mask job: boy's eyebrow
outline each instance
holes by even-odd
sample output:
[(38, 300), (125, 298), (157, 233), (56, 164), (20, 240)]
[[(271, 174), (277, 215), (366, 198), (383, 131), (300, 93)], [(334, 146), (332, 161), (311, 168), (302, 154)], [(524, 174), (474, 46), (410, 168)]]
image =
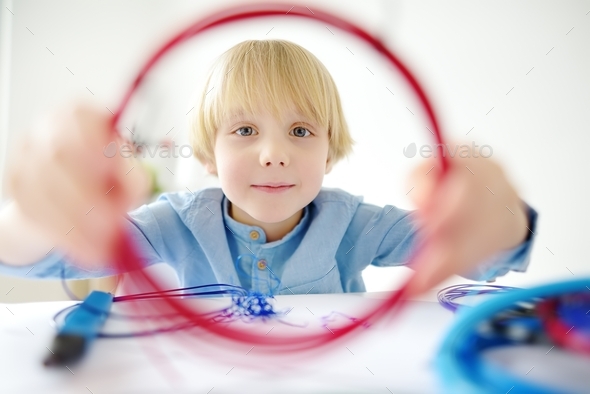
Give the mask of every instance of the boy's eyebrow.
[(241, 111), (240, 112), (236, 112), (232, 113), (231, 114), (226, 116), (225, 120), (223, 122), (224, 124), (233, 126), (234, 124), (244, 119), (245, 118), (252, 118), (255, 116), (252, 114)]
[(228, 117), (231, 118), (233, 118), (245, 115), (246, 113), (245, 111), (241, 110), (239, 111), (234, 111), (230, 112)]
[(226, 120), (228, 121), (232, 121), (236, 119), (247, 117), (254, 117), (254, 114), (247, 112), (243, 111), (239, 111), (237, 112), (233, 112), (226, 116)]
[[(295, 112), (292, 117), (287, 118), (292, 119), (292, 123), (298, 123), (298, 122), (307, 124), (315, 128), (321, 128), (321, 126), (315, 121), (299, 112)], [(236, 111), (232, 111), (226, 118), (226, 122), (229, 123), (241, 118), (254, 118), (255, 114), (242, 110), (238, 110)]]

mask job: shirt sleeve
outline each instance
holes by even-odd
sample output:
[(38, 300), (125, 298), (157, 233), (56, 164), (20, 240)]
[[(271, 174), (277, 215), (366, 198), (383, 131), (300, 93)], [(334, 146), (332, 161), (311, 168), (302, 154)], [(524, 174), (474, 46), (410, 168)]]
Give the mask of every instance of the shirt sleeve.
[(120, 272), (112, 265), (104, 265), (99, 269), (86, 269), (78, 266), (59, 251), (53, 249), (45, 255), (47, 256), (32, 264), (14, 266), (0, 261), (0, 274), (5, 275), (31, 279), (84, 279), (97, 278), (115, 275)]
[[(122, 271), (111, 262), (101, 264), (101, 269), (87, 269), (77, 266), (74, 262), (67, 258), (64, 253), (52, 248), (43, 258), (33, 264), (16, 266), (7, 264), (0, 261), (0, 274), (25, 278), (36, 279), (86, 279), (110, 276), (122, 273)], [(132, 241), (141, 255), (142, 261), (146, 267), (162, 260), (152, 245), (152, 243), (157, 243), (158, 239), (153, 232), (149, 234), (154, 237), (150, 240), (144, 231), (146, 228), (153, 227), (153, 223), (150, 223), (149, 214), (137, 210), (127, 215), (126, 226), (126, 230)]]
[[(405, 211), (393, 207), (396, 211), (395, 220), (390, 221), (390, 226), (376, 252), (371, 264), (377, 266), (394, 266), (407, 264), (409, 259), (414, 252), (416, 245), (418, 227), (414, 220), (414, 211)], [(536, 227), (538, 214), (536, 210), (524, 202), (527, 210), (529, 234), (527, 238), (519, 245), (511, 249), (497, 253), (479, 264), (474, 270), (462, 276), (468, 279), (480, 281), (492, 281), (496, 278), (504, 275), (511, 271), (524, 272), (528, 267), (536, 232)]]
[(528, 267), (534, 242), (536, 235), (538, 212), (525, 202), (523, 202), (527, 210), (528, 224), (528, 237), (519, 245), (506, 251), (500, 252), (478, 265), (475, 270), (463, 276), (469, 279), (480, 281), (492, 281), (501, 276), (505, 275), (510, 271), (525, 272)]
[[(192, 194), (186, 193), (182, 195), (165, 193), (158, 197), (156, 201), (141, 206), (127, 214), (125, 224), (127, 233), (139, 254), (143, 268), (159, 263), (167, 263), (174, 266), (174, 262), (183, 261), (192, 252), (195, 247), (194, 237), (183, 221), (186, 212), (190, 211)], [(77, 266), (59, 251), (52, 249), (47, 255), (34, 264), (23, 266), (14, 266), (0, 262), (0, 274), (26, 278), (71, 279), (84, 279), (110, 276), (125, 272), (111, 262), (102, 263), (100, 269), (85, 269)]]
[(370, 264), (376, 266), (392, 266), (405, 265), (410, 256), (416, 229), (414, 217), (415, 211), (405, 210), (389, 205), (383, 207), (361, 202), (345, 234), (337, 253), (337, 261), (341, 262), (341, 270), (347, 270), (351, 272), (359, 272), (363, 270)]

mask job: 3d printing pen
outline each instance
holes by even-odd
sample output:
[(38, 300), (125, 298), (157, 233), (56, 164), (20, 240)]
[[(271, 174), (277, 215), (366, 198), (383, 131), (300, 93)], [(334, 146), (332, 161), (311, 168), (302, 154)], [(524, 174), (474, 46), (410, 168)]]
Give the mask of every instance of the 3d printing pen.
[(108, 316), (113, 300), (113, 294), (97, 291), (93, 291), (84, 301), (65, 317), (65, 323), (61, 328), (56, 336), (50, 349), (51, 353), (44, 361), (44, 365), (65, 365), (70, 364), (78, 360), (85, 352), (91, 343), (98, 335)]

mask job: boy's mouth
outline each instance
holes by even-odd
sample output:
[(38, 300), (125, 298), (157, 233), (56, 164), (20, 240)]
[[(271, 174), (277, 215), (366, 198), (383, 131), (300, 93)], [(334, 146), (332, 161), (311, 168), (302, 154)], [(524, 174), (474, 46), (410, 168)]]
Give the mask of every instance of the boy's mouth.
[(292, 184), (281, 182), (270, 182), (268, 183), (257, 185), (253, 185), (251, 186), (258, 187), (280, 187), (295, 186)]
[(280, 193), (289, 189), (294, 186), (293, 184), (281, 183), (267, 183), (269, 184), (259, 185), (252, 185), (252, 187), (258, 190), (269, 193)]

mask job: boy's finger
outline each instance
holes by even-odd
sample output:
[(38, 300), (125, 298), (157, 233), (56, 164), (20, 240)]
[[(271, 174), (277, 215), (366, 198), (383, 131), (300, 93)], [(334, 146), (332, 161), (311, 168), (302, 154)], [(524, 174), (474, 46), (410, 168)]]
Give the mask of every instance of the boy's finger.
[(105, 111), (86, 105), (77, 105), (72, 108), (65, 108), (40, 123), (37, 129), (41, 139), (47, 139), (46, 145), (53, 151), (56, 159), (77, 170), (79, 174), (87, 177), (92, 176), (99, 180), (109, 174), (121, 164), (122, 157), (120, 157), (119, 152), (122, 141), (112, 130), (110, 126), (110, 115)]
[(414, 169), (408, 178), (406, 184), (406, 189), (413, 191), (408, 195), (415, 205), (419, 208), (423, 207), (434, 191), (438, 184), (440, 169), (437, 163), (432, 160), (428, 160)]
[(146, 201), (149, 196), (152, 179), (143, 167), (139, 161), (125, 163), (128, 165), (120, 167), (118, 177), (118, 183), (122, 190), (123, 197), (121, 202), (123, 210), (127, 211), (135, 208)]
[[(64, 132), (54, 132), (52, 137), (48, 137), (53, 145), (51, 156), (47, 158), (47, 162), (57, 162), (78, 184), (80, 189), (89, 190), (89, 194), (94, 200), (103, 198), (111, 203), (114, 208), (122, 207), (126, 210), (146, 194), (146, 176), (141, 174), (141, 168), (134, 168), (134, 163), (121, 155), (121, 144), (125, 142), (110, 129), (111, 116), (92, 107), (78, 106), (73, 109), (67, 109), (56, 117), (61, 118), (64, 125)], [(57, 122), (49, 123), (45, 127), (54, 127)]]
[(464, 199), (466, 191), (466, 185), (453, 177), (450, 173), (449, 176), (442, 180), (441, 183), (433, 193), (427, 203), (419, 210), (419, 214), (422, 226), (421, 230), (426, 237), (444, 231), (452, 231), (454, 227), (461, 225), (463, 215), (461, 211), (467, 209)]
[(86, 144), (94, 148), (94, 159), (99, 169), (99, 175), (105, 178), (105, 187), (112, 191), (109, 195), (113, 202), (127, 210), (134, 207), (145, 200), (151, 187), (151, 179), (137, 160), (133, 159), (131, 152), (123, 151), (124, 145), (128, 143), (110, 129), (111, 118), (103, 114), (97, 121), (97, 123), (103, 122), (93, 132), (85, 134)]
[(424, 247), (416, 257), (411, 267), (415, 269), (415, 273), (412, 277), (408, 285), (408, 296), (413, 296), (421, 294), (429, 290), (449, 277), (454, 274), (452, 266), (453, 258), (451, 248), (445, 248), (441, 241), (433, 240), (424, 245)]
[[(96, 192), (96, 187), (87, 179), (78, 179), (71, 173), (72, 167), (68, 166), (64, 167), (56, 162), (51, 162), (44, 168), (44, 172), (38, 171), (36, 166), (30, 161), (22, 160), (15, 176), (21, 179), (21, 184), (13, 192), (21, 210), (27, 217), (34, 219), (53, 241), (58, 243), (62, 247), (69, 245), (69, 249), (87, 248), (90, 254), (98, 255), (108, 241), (117, 210), (108, 204), (108, 200), (104, 197), (102, 192)], [(43, 190), (42, 196), (35, 190)], [(30, 151), (33, 155), (38, 152)]]
[[(48, 226), (55, 228), (61, 228), (62, 232), (58, 236), (63, 243), (76, 249), (77, 243), (69, 240), (70, 235), (75, 234), (86, 240), (85, 244), (91, 244), (90, 251), (96, 255), (101, 255), (103, 250), (111, 241), (111, 231), (115, 223), (118, 212), (102, 197), (97, 198), (96, 194), (92, 194), (89, 190), (82, 188), (63, 171), (56, 171), (50, 179), (39, 180), (39, 184), (47, 183), (46, 187), (47, 192), (45, 197), (46, 201), (44, 212), (39, 212), (38, 217), (43, 216)], [(51, 185), (56, 185), (52, 189)]]

